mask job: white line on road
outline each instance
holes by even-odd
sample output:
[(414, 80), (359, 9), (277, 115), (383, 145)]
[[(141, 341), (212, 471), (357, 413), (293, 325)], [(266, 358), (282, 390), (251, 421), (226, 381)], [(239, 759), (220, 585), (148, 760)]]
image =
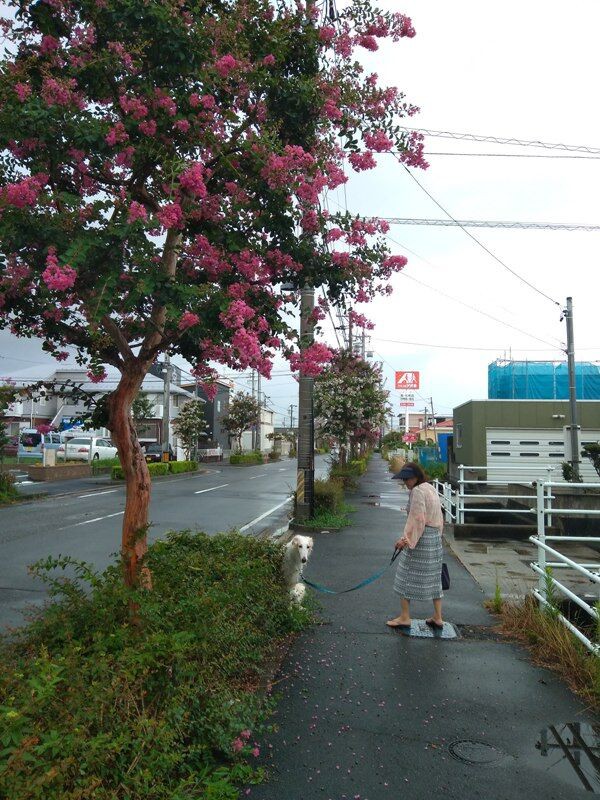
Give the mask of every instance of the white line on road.
[(281, 507), (291, 501), (292, 497), (291, 496), (282, 502), (261, 515), (244, 526), (240, 528), (240, 533), (246, 530), (262, 520)]
[(287, 471), (287, 469), (285, 468), (279, 468), (280, 473), (282, 471)]
[(80, 496), (78, 496), (78, 499), (93, 497), (100, 495), (104, 495), (110, 493), (117, 492), (117, 488), (112, 490), (108, 490), (96, 492)]
[(250, 478), (249, 479), (249, 480), (253, 480), (257, 478), (258, 478), (269, 475), (267, 474), (269, 473), (264, 473), (257, 475)]
[(204, 493), (207, 492), (222, 488), (229, 485), (229, 483), (228, 483), (226, 484), (225, 484), (194, 492), (196, 494)]
[(95, 518), (78, 523), (73, 526), (79, 526), (92, 523), (124, 514), (124, 510), (116, 513), (97, 518)]

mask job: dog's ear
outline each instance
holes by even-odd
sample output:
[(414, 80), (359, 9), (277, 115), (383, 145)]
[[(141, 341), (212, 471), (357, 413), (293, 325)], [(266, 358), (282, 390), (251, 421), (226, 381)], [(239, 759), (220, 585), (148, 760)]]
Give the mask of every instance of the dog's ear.
[(307, 537), (307, 546), (311, 548), (313, 547), (313, 538), (311, 537)]
[(300, 539), (299, 535), (295, 535), (290, 541), (290, 544), (294, 546), (298, 546), (300, 543)]

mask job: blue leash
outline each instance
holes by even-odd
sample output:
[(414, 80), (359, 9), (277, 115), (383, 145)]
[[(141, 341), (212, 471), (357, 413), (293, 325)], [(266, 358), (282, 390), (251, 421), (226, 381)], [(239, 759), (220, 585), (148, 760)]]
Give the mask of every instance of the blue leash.
[(319, 584), (313, 582), (301, 575), (302, 582), (319, 592), (335, 595), (351, 592), (361, 588), (373, 582), (383, 575), (402, 551), (396, 548), (388, 565), (372, 576), (365, 579), (353, 587), (343, 590), (338, 591), (330, 589)]

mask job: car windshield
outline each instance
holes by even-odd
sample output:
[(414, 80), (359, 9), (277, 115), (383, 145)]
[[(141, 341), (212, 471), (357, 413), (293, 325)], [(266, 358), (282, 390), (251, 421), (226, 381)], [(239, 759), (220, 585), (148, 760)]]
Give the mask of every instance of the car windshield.
[(147, 446), (146, 451), (148, 453), (160, 453), (162, 450), (162, 446), (158, 444), (155, 444)]

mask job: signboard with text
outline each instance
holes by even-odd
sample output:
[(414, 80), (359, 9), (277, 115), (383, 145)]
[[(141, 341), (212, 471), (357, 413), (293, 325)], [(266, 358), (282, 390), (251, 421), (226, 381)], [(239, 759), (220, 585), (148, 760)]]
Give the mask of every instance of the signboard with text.
[(414, 407), (415, 403), (415, 397), (414, 393), (402, 392), (399, 396), (399, 404), (400, 408), (405, 408)]
[(401, 390), (419, 389), (420, 385), (420, 373), (417, 371), (395, 371), (395, 388)]

